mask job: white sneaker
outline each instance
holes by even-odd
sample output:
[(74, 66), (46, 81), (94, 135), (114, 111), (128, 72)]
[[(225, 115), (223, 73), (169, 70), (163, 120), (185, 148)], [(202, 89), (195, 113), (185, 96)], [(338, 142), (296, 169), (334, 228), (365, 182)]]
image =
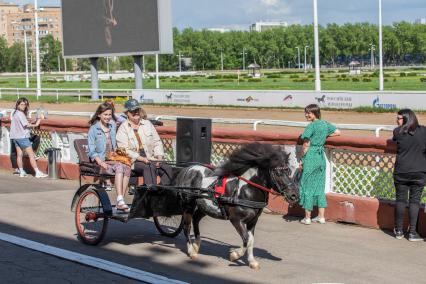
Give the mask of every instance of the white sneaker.
[(306, 225), (310, 225), (312, 222), (310, 218), (304, 218), (299, 222)]
[(19, 173), (19, 177), (23, 178), (21, 177), (27, 177), (28, 176), (26, 172), (24, 171), (20, 171)]
[(314, 218), (313, 217), (312, 222), (323, 224), (324, 224), (326, 223), (325, 218), (319, 218), (318, 216)]
[(43, 173), (43, 172), (40, 171), (35, 174), (35, 178), (44, 178), (48, 177), (48, 175)]

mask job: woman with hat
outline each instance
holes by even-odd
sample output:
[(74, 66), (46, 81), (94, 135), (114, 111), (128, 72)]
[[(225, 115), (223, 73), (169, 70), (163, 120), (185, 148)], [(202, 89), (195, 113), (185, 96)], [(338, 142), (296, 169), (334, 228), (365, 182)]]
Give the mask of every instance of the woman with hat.
[(147, 114), (140, 105), (138, 101), (134, 99), (131, 99), (125, 102), (125, 113), (127, 117), (127, 121), (123, 122), (118, 129), (116, 138), (118, 147), (126, 149), (127, 155), (132, 159), (134, 171), (139, 175), (143, 175), (145, 184), (149, 185), (153, 185), (157, 184), (157, 175), (161, 176), (161, 184), (166, 185), (170, 184), (171, 174), (171, 167), (160, 162), (164, 159), (164, 151), (162, 141), (152, 123), (147, 118)]

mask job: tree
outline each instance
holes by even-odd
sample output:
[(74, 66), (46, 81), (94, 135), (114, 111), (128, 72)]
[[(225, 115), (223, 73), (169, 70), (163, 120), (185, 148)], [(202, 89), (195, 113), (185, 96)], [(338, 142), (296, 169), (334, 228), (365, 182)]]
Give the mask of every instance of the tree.
[(43, 70), (46, 71), (57, 71), (59, 68), (59, 63), (58, 59), (61, 60), (61, 44), (59, 40), (55, 40), (53, 36), (52, 35), (48, 35), (40, 39), (40, 45), (41, 65)]

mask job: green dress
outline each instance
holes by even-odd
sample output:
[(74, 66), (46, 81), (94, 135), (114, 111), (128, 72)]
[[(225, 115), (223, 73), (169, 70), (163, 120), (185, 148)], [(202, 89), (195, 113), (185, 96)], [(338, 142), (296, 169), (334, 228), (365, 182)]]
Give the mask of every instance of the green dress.
[(310, 140), (310, 145), (307, 152), (302, 158), (303, 166), (303, 170), (300, 185), (300, 204), (305, 210), (312, 211), (314, 205), (320, 208), (327, 208), (327, 203), (325, 195), (325, 177), (326, 163), (324, 153), (324, 145), (327, 137), (336, 131), (336, 127), (329, 123), (323, 120), (315, 120), (307, 126), (301, 137), (304, 140)]

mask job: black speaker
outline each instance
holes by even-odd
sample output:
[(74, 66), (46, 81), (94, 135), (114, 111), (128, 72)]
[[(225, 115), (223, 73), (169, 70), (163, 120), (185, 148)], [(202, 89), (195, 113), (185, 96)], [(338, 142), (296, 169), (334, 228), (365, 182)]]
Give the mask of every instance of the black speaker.
[(210, 164), (212, 143), (211, 138), (211, 129), (212, 123), (211, 119), (191, 118), (178, 118), (177, 121), (176, 147), (177, 153), (176, 161), (179, 163), (184, 162), (196, 162)]

